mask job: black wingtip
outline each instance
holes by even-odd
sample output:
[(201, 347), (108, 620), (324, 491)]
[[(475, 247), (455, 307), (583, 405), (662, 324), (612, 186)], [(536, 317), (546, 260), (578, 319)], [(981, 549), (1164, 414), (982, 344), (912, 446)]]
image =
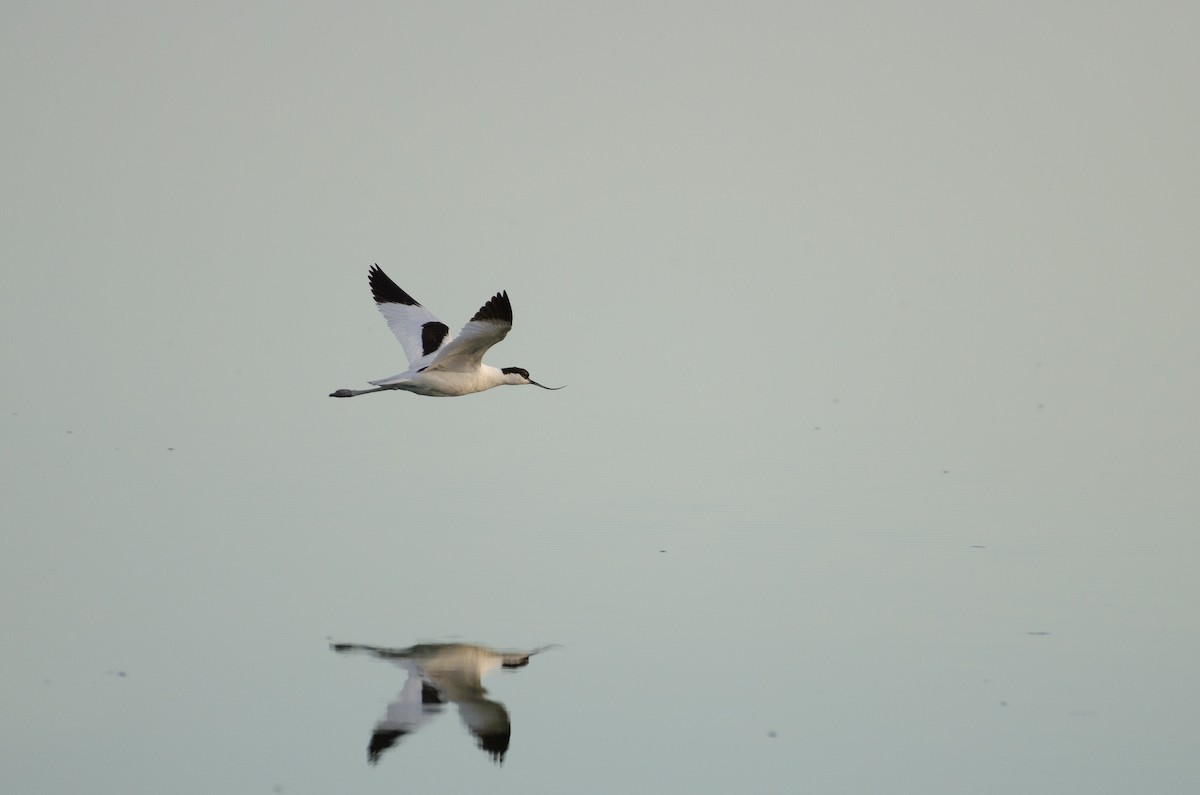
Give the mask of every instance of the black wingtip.
[(498, 764), (502, 764), (510, 743), (510, 730), (483, 733), (477, 735), (478, 747), (483, 750)]
[(370, 270), (368, 280), (375, 303), (394, 303), (415, 306), (420, 306), (419, 302), (411, 296), (387, 276), (375, 263)]
[(483, 305), (471, 319), (473, 321), (499, 321), (511, 325), (513, 321), (512, 308), (506, 291), (502, 291), (493, 296), (488, 302)]
[(376, 730), (371, 737), (368, 748), (368, 761), (370, 765), (376, 765), (383, 753), (397, 743), (406, 733), (404, 730)]

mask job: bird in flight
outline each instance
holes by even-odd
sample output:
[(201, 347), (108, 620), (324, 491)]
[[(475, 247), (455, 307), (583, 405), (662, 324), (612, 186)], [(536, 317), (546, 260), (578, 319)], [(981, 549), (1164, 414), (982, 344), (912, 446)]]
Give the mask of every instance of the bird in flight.
[(408, 671), (408, 677), (401, 691), (374, 728), (368, 748), (368, 762), (374, 766), (382, 754), (406, 735), (418, 729), (449, 702), (456, 703), (461, 717), (481, 748), (496, 762), (501, 763), (510, 743), (511, 727), (508, 712), (502, 703), (486, 698), (487, 691), (481, 685), (482, 675), (499, 668), (516, 669), (528, 665), (531, 656), (554, 647), (545, 646), (527, 651), (500, 651), (479, 645), (460, 643), (428, 643), (397, 649), (357, 644), (335, 643), (330, 648), (339, 653), (357, 652), (369, 654), (396, 664)]
[(506, 292), (497, 293), (479, 309), (456, 337), (451, 337), (449, 327), (392, 281), (378, 266), (374, 265), (369, 272), (369, 283), (377, 306), (404, 350), (409, 362), (408, 370), (393, 376), (369, 382), (376, 388), (362, 390), (338, 389), (329, 396), (343, 398), (389, 390), (403, 390), (426, 396), (442, 397), (463, 395), (486, 390), (501, 385), (533, 385), (550, 390), (562, 389), (547, 387), (532, 380), (527, 370), (519, 367), (496, 368), (482, 362), (483, 355), (493, 346), (503, 340), (512, 326), (512, 308)]

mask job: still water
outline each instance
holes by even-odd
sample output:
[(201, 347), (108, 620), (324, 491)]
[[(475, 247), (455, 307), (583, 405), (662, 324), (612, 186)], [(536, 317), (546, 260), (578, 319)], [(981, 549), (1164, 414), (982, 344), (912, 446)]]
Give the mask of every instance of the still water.
[[(539, 456), (514, 455), (509, 475), (478, 495), (420, 480), (436, 506), (397, 508), (406, 469), (370, 452), (351, 480), (333, 475), (351, 459), (283, 456), (284, 441), (234, 457), (246, 437), (234, 435), (131, 450), (101, 431), (78, 428), (48, 436), (48, 419), (9, 418), (9, 437), (27, 440), (26, 488), (14, 492), (6, 555), (3, 779), (6, 791), (115, 793), (488, 791), (533, 793), (637, 791), (1096, 793), (1187, 791), (1198, 775), (1194, 547), (1175, 541), (1169, 516), (1139, 540), (1130, 524), (1126, 542), (1099, 517), (1094, 532), (1065, 522), (1043, 538), (980, 507), (987, 521), (967, 522), (973, 489), (949, 484), (941, 469), (900, 490), (939, 504), (931, 528), (889, 528), (870, 517), (810, 506), (820, 490), (798, 483), (774, 500), (734, 498), (763, 488), (760, 476), (726, 487), (703, 482), (703, 461), (643, 493), (616, 473), (603, 483), (611, 505), (579, 477), (537, 464)], [(70, 500), (30, 496), (49, 468), (78, 484)], [(510, 668), (471, 645), (539, 653)], [(876, 482), (877, 509), (901, 512), (897, 495)], [(1028, 523), (1067, 516), (1043, 507)], [(565, 510), (573, 500), (589, 503), (591, 516)], [(335, 481), (336, 493), (306, 484)]]

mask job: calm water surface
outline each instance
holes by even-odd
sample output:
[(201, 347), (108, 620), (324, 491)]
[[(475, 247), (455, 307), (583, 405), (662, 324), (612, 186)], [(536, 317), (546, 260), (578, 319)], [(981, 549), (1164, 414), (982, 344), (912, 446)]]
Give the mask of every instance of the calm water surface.
[[(124, 793), (135, 791), (209, 792), (458, 791), (471, 787), (505, 792), (729, 790), (864, 792), (1129, 792), (1149, 779), (1180, 793), (1196, 778), (1196, 642), (1190, 630), (1195, 549), (1138, 543), (1089, 543), (1079, 531), (1044, 541), (1004, 541), (1002, 525), (989, 532), (820, 528), (795, 497), (798, 522), (703, 491), (638, 500), (644, 525), (549, 521), (555, 500), (523, 502), (518, 518), (488, 521), (496, 500), (441, 490), (450, 520), (442, 527), (437, 509), (400, 519), (387, 492), (340, 501), (270, 472), (239, 495), (232, 485), (256, 468), (244, 461), (206, 480), (192, 478), (195, 452), (183, 446), (139, 454), (154, 461), (135, 479), (129, 450), (106, 450), (112, 464), (73, 500), (47, 504), (15, 494), (25, 525), (22, 564), (6, 554), (5, 777), (14, 791)], [(479, 749), (463, 720), (447, 709), (368, 765), (371, 734), (406, 682), (399, 667), (331, 653), (331, 641), (403, 646), (424, 640), (522, 648), (561, 643), (516, 672), (495, 671), (482, 679), (489, 700), (504, 705), (512, 724), (502, 767)], [(77, 431), (56, 440), (56, 462), (84, 443)], [(525, 476), (555, 477), (518, 457)]]

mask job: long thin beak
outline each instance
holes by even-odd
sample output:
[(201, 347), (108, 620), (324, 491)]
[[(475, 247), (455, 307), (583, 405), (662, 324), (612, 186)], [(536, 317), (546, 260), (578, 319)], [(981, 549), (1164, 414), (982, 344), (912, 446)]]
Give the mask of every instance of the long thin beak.
[(551, 388), (534, 381), (530, 378), (529, 383), (551, 391), (561, 390), (559, 389), (565, 388), (566, 385), (559, 387)]

